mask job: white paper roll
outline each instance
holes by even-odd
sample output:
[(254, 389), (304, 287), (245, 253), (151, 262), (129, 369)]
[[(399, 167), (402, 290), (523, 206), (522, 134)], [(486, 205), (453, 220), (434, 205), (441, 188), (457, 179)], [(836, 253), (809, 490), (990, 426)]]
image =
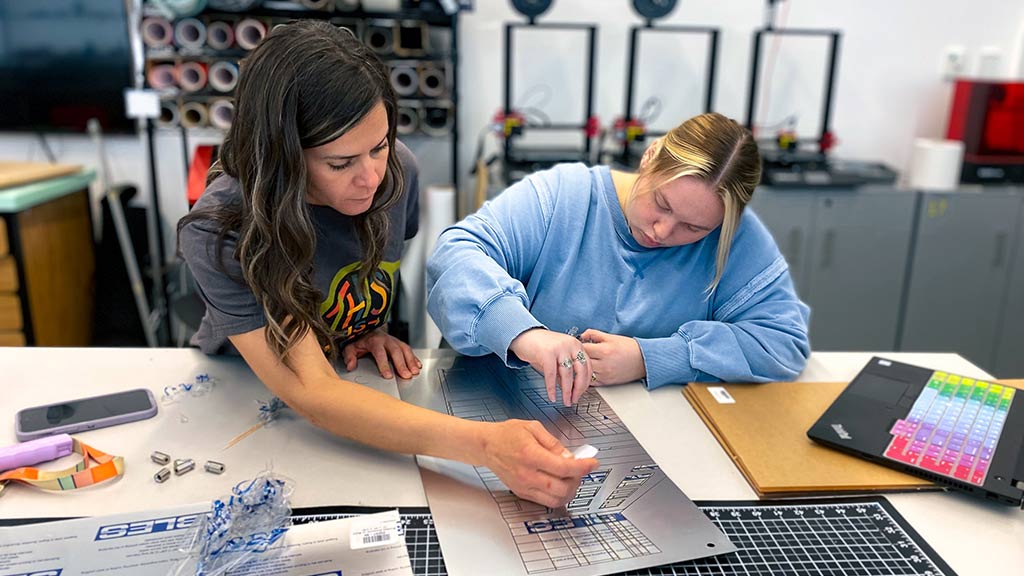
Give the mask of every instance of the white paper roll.
[(307, 8), (311, 10), (316, 10), (321, 11), (333, 9), (333, 0), (299, 0), (300, 4)]
[(395, 66), (390, 73), (390, 82), (395, 93), (399, 96), (405, 97), (415, 95), (419, 87), (419, 79), (415, 68), (411, 66)]
[(214, 63), (209, 68), (208, 73), (209, 83), (211, 87), (220, 92), (231, 92), (235, 87), (238, 80), (238, 65), (232, 61), (222, 60)]
[[(432, 254), (438, 237), (445, 229), (455, 223), (456, 195), (453, 187), (445, 186), (429, 186), (426, 191), (427, 199), (426, 213), (427, 217), (426, 236), (425, 254), (427, 259)], [(425, 346), (429, 348), (435, 348), (439, 345), (441, 338), (441, 332), (429, 317), (425, 307), (426, 300), (424, 291), (424, 304), (422, 312), (424, 318), (425, 334)], [(425, 292), (425, 276), (420, 280), (424, 285)]]
[(177, 127), (179, 124), (179, 116), (178, 109), (175, 103), (166, 101), (161, 103), (160, 110), (160, 115), (158, 119), (158, 125), (166, 127)]
[(203, 103), (195, 101), (190, 101), (181, 105), (179, 113), (180, 115), (180, 125), (189, 128), (197, 128), (206, 127), (208, 122), (208, 113), (207, 108)]
[(207, 27), (207, 45), (211, 48), (217, 50), (228, 50), (234, 43), (234, 29), (230, 23), (223, 21), (212, 21)]
[(201, 62), (191, 61), (186, 61), (178, 64), (177, 73), (178, 83), (182, 90), (186, 92), (195, 92), (201, 90), (206, 87), (208, 78), (206, 64)]
[(396, 129), (399, 135), (408, 135), (416, 132), (419, 126), (419, 118), (418, 103), (412, 102), (413, 103), (399, 104), (397, 111), (397, 116)]
[(150, 87), (156, 90), (166, 90), (177, 86), (177, 73), (174, 64), (159, 64), (151, 66), (147, 74), (147, 81)]
[(449, 104), (443, 102), (424, 102), (420, 117), (420, 130), (425, 134), (436, 137), (442, 137), (451, 135), (452, 125), (452, 117)]
[(227, 99), (215, 99), (209, 103), (208, 113), (209, 121), (213, 127), (226, 130), (230, 128), (233, 119), (234, 109), (233, 103)]
[(419, 68), (419, 88), (421, 93), (425, 96), (436, 98), (444, 96), (446, 91), (447, 85), (445, 69), (437, 66), (432, 63), (425, 62)]
[(913, 189), (935, 191), (948, 191), (956, 189), (960, 181), (964, 144), (960, 141), (920, 138), (915, 139), (910, 165), (908, 186)]
[(393, 53), (393, 32), (392, 28), (378, 25), (368, 25), (364, 31), (363, 42), (375, 52), (382, 55), (388, 55)]
[(206, 44), (206, 26), (199, 20), (195, 18), (185, 18), (177, 22), (175, 28), (174, 39), (176, 44), (181, 48), (194, 49), (200, 49)]
[(174, 34), (173, 27), (167, 19), (162, 17), (151, 17), (143, 20), (141, 27), (143, 40), (146, 46), (153, 48), (160, 48), (168, 46), (172, 43)]
[(242, 48), (246, 50), (251, 50), (255, 48), (264, 37), (267, 31), (266, 25), (261, 21), (251, 18), (247, 18), (239, 21), (235, 28), (235, 39), (237, 44)]
[(398, 12), (401, 8), (402, 0), (362, 0), (362, 6), (365, 11), (370, 12)]

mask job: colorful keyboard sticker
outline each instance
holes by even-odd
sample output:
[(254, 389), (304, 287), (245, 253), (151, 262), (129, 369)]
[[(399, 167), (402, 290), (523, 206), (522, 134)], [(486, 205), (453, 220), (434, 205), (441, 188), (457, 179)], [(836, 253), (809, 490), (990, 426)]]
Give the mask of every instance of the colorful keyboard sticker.
[(929, 381), (916, 400), (906, 418), (897, 420), (890, 432), (893, 437), (885, 453), (887, 458), (914, 466), (918, 468), (982, 486), (995, 453), (1015, 392), (1014, 388), (942, 372), (934, 372)]

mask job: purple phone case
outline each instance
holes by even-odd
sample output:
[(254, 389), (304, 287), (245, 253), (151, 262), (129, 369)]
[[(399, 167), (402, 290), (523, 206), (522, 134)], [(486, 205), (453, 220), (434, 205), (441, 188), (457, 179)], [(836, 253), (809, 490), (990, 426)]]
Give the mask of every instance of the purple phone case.
[[(157, 412), (157, 404), (151, 391), (147, 389), (134, 389), (125, 391), (93, 397), (84, 398), (27, 408), (18, 412), (15, 419), (16, 423), (16, 436), (19, 441), (23, 442), (57, 434), (69, 434), (141, 420), (154, 416)], [(53, 427), (31, 432), (27, 432), (21, 429), (22, 412), (39, 408), (43, 408), (102, 397), (134, 392), (140, 390), (145, 392), (151, 405), (144, 410), (112, 416), (105, 418)]]

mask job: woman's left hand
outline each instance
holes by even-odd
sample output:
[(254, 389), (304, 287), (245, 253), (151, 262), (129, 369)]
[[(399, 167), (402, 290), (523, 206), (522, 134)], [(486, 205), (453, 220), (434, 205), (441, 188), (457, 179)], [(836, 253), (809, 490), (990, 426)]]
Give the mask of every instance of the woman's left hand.
[(342, 351), (342, 358), (348, 371), (356, 369), (358, 359), (367, 355), (372, 355), (376, 363), (381, 376), (388, 379), (393, 377), (391, 367), (392, 363), (398, 376), (403, 379), (409, 379), (419, 374), (422, 364), (413, 352), (410, 346), (396, 338), (386, 333), (386, 328), (381, 327), (357, 339), (344, 347)]
[(621, 384), (638, 380), (646, 376), (646, 369), (638, 342), (633, 338), (606, 333), (595, 329), (588, 329), (580, 335), (584, 350), (591, 362), (594, 377), (593, 386)]

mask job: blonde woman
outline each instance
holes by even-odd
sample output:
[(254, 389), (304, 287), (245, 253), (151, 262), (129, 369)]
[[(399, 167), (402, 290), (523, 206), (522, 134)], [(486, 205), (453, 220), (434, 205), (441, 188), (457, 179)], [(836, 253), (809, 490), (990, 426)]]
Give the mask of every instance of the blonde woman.
[(467, 355), (498, 354), (510, 368), (530, 365), (544, 375), (550, 401), (560, 388), (565, 405), (575, 402), (590, 385), (612, 385), (643, 379), (648, 388), (692, 381), (766, 381), (791, 379), (803, 369), (810, 351), (807, 329), (809, 308), (797, 298), (786, 262), (767, 230), (753, 213), (744, 209), (760, 179), (760, 153), (748, 130), (718, 113), (699, 115), (679, 125), (647, 150), (637, 174), (578, 164), (558, 165), (513, 185), (474, 214), (443, 233), (428, 263), (428, 310), (451, 346)]

